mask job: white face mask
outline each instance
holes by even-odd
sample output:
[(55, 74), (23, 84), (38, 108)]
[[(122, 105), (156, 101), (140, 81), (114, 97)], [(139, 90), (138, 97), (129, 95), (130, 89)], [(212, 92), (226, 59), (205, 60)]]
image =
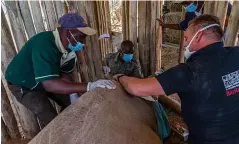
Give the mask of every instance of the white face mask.
[(194, 39), (197, 35), (198, 33), (211, 27), (216, 26), (221, 26), (217, 24), (213, 24), (209, 25), (197, 31), (189, 43), (185, 48), (185, 50), (184, 55), (187, 60), (192, 54), (196, 52), (197, 51), (190, 51), (190, 46)]

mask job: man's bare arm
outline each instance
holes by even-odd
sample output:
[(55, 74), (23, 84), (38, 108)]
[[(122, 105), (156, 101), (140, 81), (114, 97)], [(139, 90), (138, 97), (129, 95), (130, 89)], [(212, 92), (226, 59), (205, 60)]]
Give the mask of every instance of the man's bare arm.
[(143, 96), (156, 95), (154, 96), (161, 95), (165, 95), (165, 93), (162, 87), (156, 78), (153, 77), (144, 79), (135, 78), (133, 77), (123, 76), (119, 78), (119, 81), (124, 88), (125, 88), (127, 92), (131, 93), (132, 95), (139, 96)]
[(48, 80), (41, 82), (43, 86), (46, 90), (46, 91), (54, 93), (63, 94), (81, 93), (83, 93), (87, 91), (87, 84), (83, 83), (78, 83), (70, 82), (60, 79), (55, 79), (51, 80)]

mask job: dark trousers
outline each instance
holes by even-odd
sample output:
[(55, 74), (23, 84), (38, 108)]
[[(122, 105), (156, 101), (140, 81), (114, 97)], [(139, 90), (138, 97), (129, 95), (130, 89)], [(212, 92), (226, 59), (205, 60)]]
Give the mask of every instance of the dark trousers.
[(48, 98), (52, 99), (54, 101), (59, 105), (61, 106), (61, 111), (70, 105), (70, 99), (69, 95), (54, 94), (52, 93), (46, 92), (44, 89), (40, 90), (32, 90), (13, 85), (9, 85), (9, 88), (18, 101), (22, 104), (27, 108), (32, 111), (37, 118), (38, 118), (41, 129), (45, 127), (50, 121), (54, 119), (57, 115), (56, 109), (53, 106)]

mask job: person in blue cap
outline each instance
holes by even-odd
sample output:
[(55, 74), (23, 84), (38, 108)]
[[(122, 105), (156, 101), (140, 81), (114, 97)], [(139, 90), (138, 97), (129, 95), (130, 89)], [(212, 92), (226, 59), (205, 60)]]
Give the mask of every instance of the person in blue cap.
[(134, 59), (134, 45), (130, 40), (126, 40), (121, 43), (121, 48), (115, 53), (111, 53), (107, 54), (105, 59), (103, 63), (104, 63), (103, 70), (104, 68), (104, 73), (107, 74), (113, 75), (121, 73), (122, 74), (126, 74), (124, 75), (131, 76), (141, 78), (143, 77), (140, 64), (137, 60)]
[(86, 36), (88, 36), (96, 34), (96, 30), (90, 28), (82, 17), (74, 13), (68, 13), (61, 17), (58, 22), (60, 26), (54, 31), (49, 31), (38, 33), (26, 42), (19, 52), (10, 63), (5, 73), (5, 77), (13, 94), (20, 103), (33, 112), (34, 115), (38, 118), (41, 128), (45, 127), (57, 114), (48, 98), (52, 99), (62, 107), (62, 110), (71, 104), (70, 99), (70, 94), (76, 95), (76, 93), (84, 93), (92, 90), (96, 88), (103, 88), (114, 89), (115, 85), (109, 80), (99, 80), (95, 82), (83, 83), (77, 83), (73, 82), (70, 76), (71, 73), (74, 69), (76, 61), (76, 53), (80, 51), (84, 48)]
[[(183, 30), (185, 31), (188, 27), (188, 23), (195, 18), (199, 16), (203, 13), (203, 10), (205, 2), (203, 1), (181, 1), (180, 4), (184, 7), (186, 11), (185, 15), (184, 20), (177, 24), (168, 24), (164, 23), (161, 19), (156, 19), (160, 22), (158, 23), (165, 28), (167, 28), (177, 30)], [(225, 22), (225, 30), (227, 26), (228, 25), (228, 21), (231, 11), (232, 6), (230, 2), (228, 2), (227, 13), (227, 14)]]
[(201, 15), (204, 4), (204, 1), (181, 1), (180, 4), (184, 7), (186, 11), (185, 15), (185, 19), (178, 24), (167, 24), (163, 23), (163, 21), (159, 19), (156, 19), (159, 21), (160, 25), (164, 27), (164, 28), (168, 28), (176, 30), (186, 30), (188, 26), (189, 21), (190, 21), (200, 15)]

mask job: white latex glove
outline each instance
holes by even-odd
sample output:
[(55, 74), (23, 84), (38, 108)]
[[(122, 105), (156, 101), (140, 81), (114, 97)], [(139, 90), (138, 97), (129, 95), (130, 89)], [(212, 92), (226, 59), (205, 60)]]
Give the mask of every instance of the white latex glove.
[(111, 71), (110, 68), (107, 66), (103, 66), (104, 75), (105, 74), (111, 73), (109, 72)]
[(70, 94), (70, 101), (72, 105), (79, 97), (77, 93), (72, 93), (74, 94)]
[(90, 91), (96, 88), (100, 88), (115, 89), (116, 88), (115, 84), (110, 80), (98, 80), (95, 82), (89, 82), (87, 86), (87, 91)]

